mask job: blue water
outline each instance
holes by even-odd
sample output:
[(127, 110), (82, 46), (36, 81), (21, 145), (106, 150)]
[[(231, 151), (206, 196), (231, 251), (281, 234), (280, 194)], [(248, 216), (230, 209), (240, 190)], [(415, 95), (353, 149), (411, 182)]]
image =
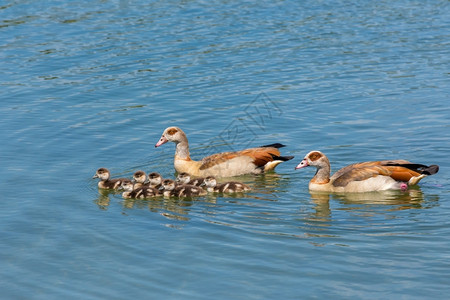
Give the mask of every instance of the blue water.
[[(450, 10), (448, 1), (269, 1), (247, 2), (221, 1), (10, 1), (0, 4), (0, 117), (1, 159), (0, 243), (2, 299), (231, 299), (437, 299), (450, 292), (450, 195), (449, 182), (450, 118), (449, 100), (450, 88)], [(98, 167), (108, 167), (115, 176), (130, 176), (135, 170), (158, 171), (165, 177), (173, 177), (173, 143), (154, 149), (163, 130), (170, 125), (180, 126), (188, 135), (193, 157), (277, 142), (288, 145), (281, 153), (297, 157), (279, 166), (274, 174), (238, 178), (254, 188), (249, 194), (234, 197), (212, 196), (189, 200), (124, 201), (119, 194), (98, 191), (93, 175)], [(383, 159), (406, 159), (419, 163), (440, 165), (440, 173), (424, 179), (418, 187), (407, 192), (373, 193), (346, 196), (309, 194), (307, 186), (314, 169), (293, 170), (310, 150), (322, 150), (330, 159), (333, 171), (353, 162)]]

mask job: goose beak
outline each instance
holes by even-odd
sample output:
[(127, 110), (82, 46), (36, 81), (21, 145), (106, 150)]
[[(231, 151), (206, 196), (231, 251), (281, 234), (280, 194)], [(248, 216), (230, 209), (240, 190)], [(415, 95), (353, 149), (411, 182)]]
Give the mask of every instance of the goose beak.
[(155, 144), (155, 148), (160, 146), (168, 142), (168, 139), (166, 137), (162, 136), (161, 136), (160, 140)]
[(295, 168), (295, 169), (299, 169), (304, 168), (309, 166), (309, 165), (306, 159), (303, 159)]

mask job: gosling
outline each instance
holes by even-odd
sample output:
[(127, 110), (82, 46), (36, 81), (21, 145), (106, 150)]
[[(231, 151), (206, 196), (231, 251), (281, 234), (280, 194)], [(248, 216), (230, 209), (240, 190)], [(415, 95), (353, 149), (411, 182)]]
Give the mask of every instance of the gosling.
[(170, 197), (172, 196), (180, 198), (185, 197), (202, 196), (208, 194), (205, 190), (200, 187), (195, 186), (191, 185), (176, 185), (175, 181), (170, 179), (167, 179), (162, 182), (163, 190), (163, 195), (166, 197)]
[(225, 193), (237, 193), (250, 191), (251, 189), (250, 187), (242, 183), (238, 182), (230, 181), (232, 182), (227, 182), (217, 185), (217, 182), (214, 176), (209, 176), (205, 178), (204, 183), (208, 192)]
[(200, 186), (203, 184), (204, 180), (204, 178), (197, 178), (191, 179), (191, 177), (188, 173), (184, 172), (181, 172), (177, 177), (177, 182), (181, 183), (182, 184), (187, 184), (196, 186)]
[(159, 190), (151, 187), (140, 187), (136, 188), (136, 183), (134, 183), (130, 180), (129, 180), (122, 182), (122, 187), (125, 191), (121, 194), (124, 199), (146, 199), (153, 198), (157, 196), (161, 195)]
[(126, 178), (122, 178), (110, 179), (110, 172), (108, 169), (104, 168), (99, 168), (93, 177), (93, 179), (98, 178), (100, 178), (100, 181), (98, 183), (98, 187), (102, 189), (112, 189), (116, 190), (120, 188), (123, 181), (126, 180), (130, 180)]

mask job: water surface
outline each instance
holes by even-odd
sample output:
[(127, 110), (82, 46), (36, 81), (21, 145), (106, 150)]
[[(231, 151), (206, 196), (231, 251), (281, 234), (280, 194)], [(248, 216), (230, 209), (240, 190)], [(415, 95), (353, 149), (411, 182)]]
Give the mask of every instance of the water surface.
[[(365, 298), (416, 299), (439, 298), (450, 290), (449, 171), (450, 126), (449, 93), (449, 6), (447, 1), (276, 1), (242, 2), (138, 1), (47, 1), (41, 2), (13, 1), (0, 5), (0, 99), (2, 148), (0, 220), (3, 294), (6, 299), (70, 299), (234, 299)], [(173, 143), (154, 148), (164, 128), (177, 124), (188, 134), (193, 158), (198, 159), (208, 154), (279, 142), (287, 145), (282, 152), (297, 158), (279, 166), (274, 174), (238, 177), (254, 189), (246, 195), (205, 197), (187, 200), (160, 199), (153, 201), (122, 200), (121, 195), (98, 190), (92, 176), (98, 167), (108, 167), (115, 176), (129, 176), (138, 169), (160, 172), (164, 177), (173, 177)], [(329, 156), (333, 170), (358, 161), (398, 158), (441, 166), (440, 172), (409, 191), (347, 195), (310, 194), (306, 187), (315, 170), (294, 170), (295, 165), (311, 150), (321, 150)]]

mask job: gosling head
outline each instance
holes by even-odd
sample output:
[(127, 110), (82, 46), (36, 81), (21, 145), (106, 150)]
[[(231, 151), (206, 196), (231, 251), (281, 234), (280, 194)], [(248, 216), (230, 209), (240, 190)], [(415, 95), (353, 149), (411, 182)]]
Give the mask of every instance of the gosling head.
[(171, 191), (175, 189), (176, 185), (174, 180), (169, 179), (165, 179), (162, 183), (162, 185), (165, 191)]
[(104, 168), (99, 168), (96, 172), (93, 178), (99, 178), (104, 181), (109, 179), (110, 177), (110, 173), (108, 169)]
[(189, 174), (185, 172), (180, 173), (177, 177), (177, 182), (181, 183), (182, 184), (188, 184), (190, 182), (190, 178), (191, 179)]
[(150, 185), (152, 186), (156, 186), (161, 184), (162, 182), (162, 177), (159, 173), (153, 172), (148, 175)]
[(145, 172), (141, 170), (138, 171), (137, 171), (133, 174), (133, 178), (136, 183), (140, 183), (142, 184), (146, 182), (147, 178), (147, 176)]
[(212, 176), (209, 176), (205, 178), (203, 185), (204, 185), (209, 188), (213, 188), (216, 187), (217, 183), (216, 178)]
[(121, 184), (121, 188), (126, 191), (132, 191), (134, 188), (134, 183), (130, 180), (126, 179), (128, 180), (123, 180), (123, 182)]

